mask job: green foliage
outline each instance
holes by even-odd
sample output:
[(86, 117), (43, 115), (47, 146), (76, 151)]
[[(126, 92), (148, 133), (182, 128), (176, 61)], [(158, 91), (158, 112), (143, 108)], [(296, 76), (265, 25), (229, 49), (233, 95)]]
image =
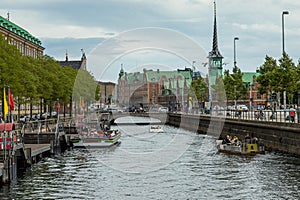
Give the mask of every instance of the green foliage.
[(261, 94), (267, 93), (271, 94), (273, 90), (275, 91), (279, 91), (279, 86), (275, 83), (278, 83), (280, 78), (280, 76), (278, 76), (278, 72), (279, 74), (277, 63), (275, 59), (271, 57), (267, 56), (266, 55), (264, 64), (260, 67), (259, 72), (260, 72), (260, 76), (257, 77), (257, 80), (260, 85), (258, 89)]
[(224, 72), (224, 76), (223, 83), (224, 81), (224, 86), (226, 93), (227, 99), (235, 99), (233, 100), (245, 99), (247, 96), (247, 91), (248, 86), (244, 84), (242, 79), (243, 75), (243, 74), (240, 69), (236, 66), (235, 66), (232, 71), (232, 73), (231, 75), (229, 70), (225, 70)]
[(189, 96), (192, 97), (198, 101), (208, 101), (208, 89), (207, 85), (202, 77), (201, 77), (196, 80), (193, 80), (191, 84), (191, 90), (189, 92)]
[(265, 61), (263, 65), (259, 69), (260, 76), (256, 79), (260, 85), (259, 88), (259, 92), (262, 94), (266, 94), (270, 95), (274, 92), (281, 92), (286, 91), (288, 98), (290, 102), (293, 100), (294, 96), (300, 89), (300, 76), (299, 62), (297, 68), (290, 57), (284, 52), (282, 56), (279, 60), (279, 65), (277, 65), (277, 61), (273, 58), (268, 56), (265, 57)]
[[(96, 84), (94, 78), (87, 72), (82, 70), (78, 73), (78, 70), (73, 70), (72, 67), (61, 67), (59, 63), (54, 59), (46, 55), (42, 56), (37, 59), (26, 56), (22, 56), (16, 46), (12, 45), (0, 35), (0, 82), (1, 88), (5, 85), (10, 86), (15, 98), (16, 103), (19, 104), (39, 102), (42, 98), (47, 105), (51, 105), (59, 99), (60, 102), (69, 103), (72, 98), (74, 88), (74, 84), (78, 78), (77, 74), (83, 74), (82, 78), (79, 78), (80, 90), (76, 91), (76, 97), (84, 97), (87, 99), (93, 99), (95, 95)], [(0, 93), (3, 97), (3, 90), (1, 89)]]
[(97, 84), (95, 94), (95, 101), (99, 101), (100, 99), (100, 86), (101, 85)]

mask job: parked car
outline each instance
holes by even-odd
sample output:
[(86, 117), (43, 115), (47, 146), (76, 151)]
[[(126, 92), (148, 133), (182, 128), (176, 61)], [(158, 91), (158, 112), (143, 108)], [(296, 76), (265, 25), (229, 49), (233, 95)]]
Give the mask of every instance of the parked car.
[(237, 105), (237, 110), (246, 111), (247, 112), (248, 111), (248, 107), (245, 105)]
[(170, 110), (166, 107), (161, 107), (157, 110), (159, 111), (157, 112), (166, 113)]
[(51, 114), (52, 117), (57, 117), (57, 112), (56, 111), (52, 111)]
[(24, 123), (30, 120), (30, 115), (24, 115), (26, 116), (21, 116), (19, 119), (20, 122), (23, 123)]
[(108, 107), (107, 112), (114, 114), (114, 113), (118, 113), (118, 109), (114, 108), (109, 108)]

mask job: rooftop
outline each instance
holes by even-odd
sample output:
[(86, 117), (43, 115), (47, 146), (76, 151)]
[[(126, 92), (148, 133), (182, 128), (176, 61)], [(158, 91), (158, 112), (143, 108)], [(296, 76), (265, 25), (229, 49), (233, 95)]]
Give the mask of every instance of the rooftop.
[(1, 16), (0, 17), (0, 27), (1, 27), (17, 35), (18, 35), (23, 38), (37, 45), (41, 46), (41, 44), (42, 44), (40, 40), (29, 33), (29, 32), (22, 28), (10, 21), (6, 19)]

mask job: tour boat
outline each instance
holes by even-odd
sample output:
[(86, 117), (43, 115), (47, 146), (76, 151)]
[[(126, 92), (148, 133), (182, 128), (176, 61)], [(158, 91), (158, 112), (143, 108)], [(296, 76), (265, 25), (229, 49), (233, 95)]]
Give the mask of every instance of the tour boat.
[(96, 130), (92, 130), (87, 133), (79, 135), (77, 138), (73, 138), (73, 146), (76, 148), (91, 148), (96, 147), (94, 148), (109, 147), (120, 143), (119, 138), (120, 140), (121, 134), (118, 130), (98, 130), (94, 129)]
[(119, 138), (120, 140), (121, 134), (118, 130), (110, 129), (110, 119), (111, 117), (109, 113), (101, 113), (97, 121), (97, 125), (95, 129), (88, 129), (88, 131), (82, 131), (78, 136), (71, 139), (72, 142), (74, 147), (81, 148), (85, 148), (94, 147), (98, 148), (105, 147), (109, 147), (120, 143)]
[(250, 155), (261, 154), (265, 154), (265, 152), (264, 145), (261, 143), (255, 143), (250, 141), (240, 142), (236, 143), (238, 144), (232, 143), (234, 144), (223, 144), (223, 140), (216, 140), (218, 151), (221, 152), (230, 154), (243, 155)]
[(160, 133), (164, 132), (164, 131), (161, 126), (157, 125), (153, 125), (151, 126), (150, 127), (150, 132), (153, 133)]

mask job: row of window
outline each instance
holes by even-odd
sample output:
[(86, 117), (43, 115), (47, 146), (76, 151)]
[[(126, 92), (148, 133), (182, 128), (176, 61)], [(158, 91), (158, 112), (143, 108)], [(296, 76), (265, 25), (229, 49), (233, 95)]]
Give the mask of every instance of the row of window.
[(36, 58), (43, 55), (43, 52), (38, 50), (37, 48), (34, 48), (28, 45), (22, 41), (21, 41), (14, 39), (11, 38), (9, 42), (10, 44), (14, 45), (19, 49), (22, 54), (23, 55), (28, 56), (32, 56), (30, 57)]

